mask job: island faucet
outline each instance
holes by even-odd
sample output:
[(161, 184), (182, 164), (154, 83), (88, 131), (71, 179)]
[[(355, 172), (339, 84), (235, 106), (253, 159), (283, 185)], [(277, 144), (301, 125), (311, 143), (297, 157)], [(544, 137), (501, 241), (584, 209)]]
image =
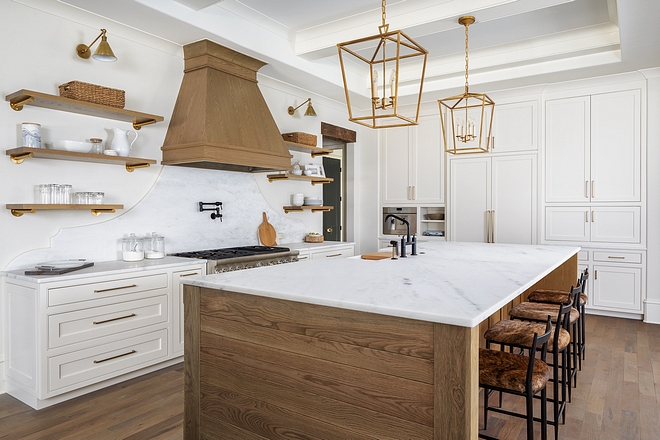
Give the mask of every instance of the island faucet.
[(416, 237), (413, 235), (411, 240), (410, 231), (410, 225), (409, 221), (403, 218), (393, 214), (389, 214), (385, 217), (384, 222), (391, 218), (397, 219), (405, 224), (407, 231), (406, 236), (402, 237), (401, 242), (401, 257), (406, 259), (406, 246), (411, 244), (412, 248), (411, 256), (417, 255), (416, 248)]

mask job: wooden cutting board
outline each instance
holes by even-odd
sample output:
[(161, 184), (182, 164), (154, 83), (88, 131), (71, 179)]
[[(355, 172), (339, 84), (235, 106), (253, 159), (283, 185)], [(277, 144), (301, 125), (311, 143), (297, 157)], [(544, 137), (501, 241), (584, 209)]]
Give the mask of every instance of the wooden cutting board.
[(362, 253), (361, 258), (367, 260), (380, 260), (384, 259), (391, 258), (391, 252), (375, 252), (373, 253), (363, 254)]
[(265, 246), (276, 246), (276, 232), (274, 228), (268, 221), (267, 217), (266, 212), (263, 212), (263, 220), (262, 224), (258, 227), (258, 235), (261, 243)]

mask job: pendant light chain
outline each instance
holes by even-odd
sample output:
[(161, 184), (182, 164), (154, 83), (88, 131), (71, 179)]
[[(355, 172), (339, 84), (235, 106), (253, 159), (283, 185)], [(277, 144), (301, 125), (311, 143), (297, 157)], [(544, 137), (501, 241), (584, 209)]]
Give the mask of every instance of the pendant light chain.
[(465, 27), (465, 94), (468, 94), (468, 66), (469, 62), (468, 51), (468, 25), (466, 22)]
[(385, 26), (386, 22), (386, 0), (382, 0), (382, 7), (381, 5), (382, 11), (382, 26)]

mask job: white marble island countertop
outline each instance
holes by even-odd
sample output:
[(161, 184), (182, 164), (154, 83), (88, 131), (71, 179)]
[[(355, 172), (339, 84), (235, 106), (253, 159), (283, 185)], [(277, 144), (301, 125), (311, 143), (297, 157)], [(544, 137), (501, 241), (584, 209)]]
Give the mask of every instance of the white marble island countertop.
[(428, 242), (418, 247), (419, 256), (402, 259), (371, 261), (358, 258), (323, 260), (314, 260), (304, 263), (288, 264), (228, 273), (211, 275), (184, 280), (185, 284), (209, 288), (394, 316), (468, 327), (475, 326), (551, 272), (579, 251), (580, 247), (570, 246), (514, 245), (448, 242)]

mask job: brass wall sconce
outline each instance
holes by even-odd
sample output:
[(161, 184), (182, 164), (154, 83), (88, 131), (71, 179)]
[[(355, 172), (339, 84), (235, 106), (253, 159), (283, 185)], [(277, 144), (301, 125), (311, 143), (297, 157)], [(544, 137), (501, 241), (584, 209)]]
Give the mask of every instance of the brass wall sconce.
[(80, 43), (76, 48), (76, 51), (79, 57), (86, 59), (90, 57), (91, 48), (101, 37), (101, 41), (98, 46), (97, 49), (92, 56), (92, 58), (98, 61), (109, 62), (115, 62), (117, 59), (107, 41), (106, 33), (106, 29), (101, 29), (101, 33), (96, 38), (89, 46)]
[(301, 104), (294, 108), (293, 106), (289, 106), (288, 109), (288, 114), (293, 116), (294, 115), (296, 110), (308, 102), (308, 106), (304, 114), (304, 116), (317, 116), (317, 115), (313, 107), (312, 108), (311, 98), (309, 98)]

